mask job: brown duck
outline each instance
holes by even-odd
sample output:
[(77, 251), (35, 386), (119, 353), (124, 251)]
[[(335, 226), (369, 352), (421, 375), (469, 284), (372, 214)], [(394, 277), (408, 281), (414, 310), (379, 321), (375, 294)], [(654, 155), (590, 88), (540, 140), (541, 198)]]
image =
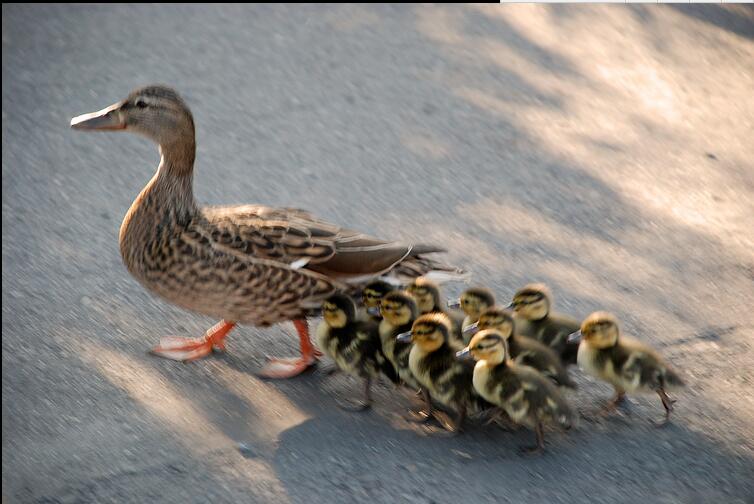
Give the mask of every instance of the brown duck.
[(297, 375), (315, 362), (321, 354), (311, 345), (306, 317), (316, 312), (324, 300), (337, 291), (350, 291), (377, 277), (387, 275), (406, 281), (433, 270), (452, 272), (456, 271), (420, 255), (444, 250), (434, 246), (407, 245), (381, 240), (322, 221), (303, 210), (255, 205), (200, 207), (195, 200), (192, 185), (195, 150), (195, 133), (193, 117), (188, 107), (175, 91), (165, 86), (153, 85), (133, 91), (126, 99), (100, 111), (71, 119), (71, 127), (80, 130), (125, 130), (142, 134), (159, 144), (161, 160), (155, 175), (137, 197), (128, 211), (120, 228), (119, 241), (122, 258), (130, 273), (148, 290), (181, 307), (223, 320), (199, 338), (164, 337), (152, 352), (166, 358), (188, 361), (208, 355), (214, 349), (224, 350), (224, 339), (237, 322), (266, 327), (282, 321), (293, 321), (300, 339), (301, 357), (271, 360), (261, 374), (268, 377), (283, 378)]

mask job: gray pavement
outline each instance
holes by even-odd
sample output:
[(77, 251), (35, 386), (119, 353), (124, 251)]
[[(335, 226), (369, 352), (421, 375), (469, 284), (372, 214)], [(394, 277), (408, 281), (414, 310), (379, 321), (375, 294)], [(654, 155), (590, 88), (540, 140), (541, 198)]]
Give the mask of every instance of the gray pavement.
[[(2, 24), (2, 502), (394, 502), (663, 503), (752, 502), (754, 465), (753, 352), (754, 308), (754, 9), (745, 5), (545, 6), (4, 6)], [(110, 105), (136, 87), (154, 81), (175, 86), (192, 107), (197, 125), (198, 155), (194, 189), (200, 201), (210, 204), (255, 202), (307, 208), (324, 218), (384, 237), (446, 244), (448, 261), (461, 265), (505, 298), (526, 281), (543, 281), (552, 286), (558, 309), (582, 317), (599, 308), (617, 313), (625, 331), (653, 344), (684, 374), (689, 386), (678, 394), (675, 421), (664, 430), (651, 427), (663, 411), (656, 396), (634, 397), (628, 414), (598, 422), (583, 421), (573, 432), (547, 431), (548, 453), (539, 459), (519, 458), (516, 448), (532, 440), (532, 434), (472, 425), (457, 439), (434, 439), (400, 417), (413, 401), (382, 384), (373, 412), (351, 415), (335, 408), (334, 396), (358, 392), (358, 382), (310, 374), (285, 382), (265, 382), (254, 377), (265, 356), (295, 351), (293, 327), (240, 328), (229, 337), (228, 353), (188, 365), (157, 359), (145, 353), (163, 334), (199, 335), (215, 321), (182, 311), (150, 296), (130, 277), (120, 261), (117, 239), (121, 218), (158, 163), (157, 149), (144, 139), (124, 134), (85, 134), (68, 130), (70, 117)], [(611, 390), (573, 370), (581, 388), (570, 399), (584, 412), (598, 408)], [(447, 285), (448, 296), (465, 286)]]

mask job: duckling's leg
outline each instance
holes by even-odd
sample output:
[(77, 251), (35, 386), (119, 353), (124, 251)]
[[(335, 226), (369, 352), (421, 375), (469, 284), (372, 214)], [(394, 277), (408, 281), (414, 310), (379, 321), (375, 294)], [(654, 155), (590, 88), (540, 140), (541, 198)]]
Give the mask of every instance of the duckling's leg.
[(615, 394), (612, 399), (608, 402), (602, 410), (602, 414), (605, 415), (612, 413), (620, 406), (625, 402), (626, 398), (626, 394), (624, 390), (616, 388), (615, 390)]
[(152, 349), (151, 353), (161, 357), (180, 361), (187, 362), (201, 358), (211, 353), (214, 348), (224, 351), (225, 349), (224, 339), (233, 328), (236, 322), (229, 322), (223, 320), (208, 330), (202, 338), (169, 337), (161, 338), (159, 345)]
[(314, 364), (323, 353), (315, 349), (310, 340), (307, 321), (304, 318), (292, 321), (299, 335), (300, 343), (301, 356), (297, 358), (269, 358), (269, 362), (265, 366), (257, 375), (267, 378), (277, 378), (277, 379), (294, 377), (300, 374)]
[(663, 421), (658, 424), (658, 426), (662, 426), (666, 425), (669, 421), (669, 417), (673, 410), (673, 405), (676, 401), (671, 399), (665, 392), (663, 388), (660, 387), (656, 390), (659, 396), (665, 409), (665, 416)]
[(535, 431), (537, 439), (537, 445), (530, 447), (522, 447), (521, 450), (522, 453), (528, 455), (539, 455), (544, 453), (545, 448), (544, 443), (544, 439), (543, 426), (540, 420), (535, 427)]
[(433, 414), (433, 410), (430, 395), (427, 389), (426, 390), (423, 386), (420, 390), (423, 399), (424, 405), (424, 409), (417, 412), (415, 411), (409, 411), (409, 415), (408, 420), (418, 423), (426, 423), (432, 418)]
[(466, 407), (462, 405), (455, 420), (451, 420), (449, 416), (438, 412), (433, 413), (435, 418), (446, 431), (434, 432), (433, 435), (439, 437), (456, 437), (461, 431), (462, 424), (466, 417)]
[(364, 389), (365, 397), (364, 401), (359, 401), (355, 403), (337, 401), (338, 406), (342, 409), (349, 411), (355, 412), (364, 411), (370, 408), (373, 401), (371, 393), (371, 377), (367, 376), (365, 379), (364, 384), (365, 388)]

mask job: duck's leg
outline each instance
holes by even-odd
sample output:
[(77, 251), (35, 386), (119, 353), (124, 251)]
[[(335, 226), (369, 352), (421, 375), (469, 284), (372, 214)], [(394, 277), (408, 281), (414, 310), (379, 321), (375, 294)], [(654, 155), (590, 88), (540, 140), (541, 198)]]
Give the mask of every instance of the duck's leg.
[(199, 338), (173, 337), (165, 337), (161, 339), (159, 344), (151, 350), (151, 353), (161, 357), (179, 361), (187, 362), (201, 358), (211, 353), (214, 347), (224, 352), (225, 348), (224, 339), (227, 335), (235, 326), (235, 322), (230, 322), (223, 320), (208, 330), (203, 337)]
[(299, 335), (300, 343), (301, 356), (296, 358), (268, 358), (269, 362), (264, 367), (258, 374), (261, 377), (278, 379), (294, 377), (300, 374), (315, 363), (322, 354), (321, 352), (314, 348), (310, 340), (307, 321), (304, 318), (292, 321)]

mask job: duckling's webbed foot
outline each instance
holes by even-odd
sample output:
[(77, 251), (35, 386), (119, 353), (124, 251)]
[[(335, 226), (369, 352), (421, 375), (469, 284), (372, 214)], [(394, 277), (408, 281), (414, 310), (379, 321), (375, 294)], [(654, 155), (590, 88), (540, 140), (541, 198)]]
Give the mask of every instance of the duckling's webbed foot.
[(614, 413), (618, 408), (624, 404), (626, 400), (626, 396), (625, 392), (621, 390), (617, 390), (615, 396), (604, 406), (600, 412), (601, 415), (604, 416)]
[(336, 374), (340, 372), (340, 369), (334, 364), (328, 364), (323, 366), (322, 366), (318, 369), (317, 373), (328, 377)]
[(221, 321), (207, 331), (203, 337), (199, 338), (176, 337), (174, 336), (161, 338), (160, 343), (150, 351), (155, 355), (168, 359), (186, 362), (192, 361), (209, 355), (215, 349), (222, 351), (226, 350), (224, 340), (228, 333), (232, 330), (235, 325), (233, 322)]
[(535, 431), (537, 440), (537, 444), (535, 446), (531, 446), (521, 447), (520, 451), (523, 455), (532, 456), (539, 455), (543, 454), (545, 450), (544, 441), (544, 436), (542, 423), (538, 422)]
[(422, 388), (419, 392), (423, 399), (424, 404), (424, 408), (420, 411), (410, 410), (406, 419), (409, 421), (416, 423), (425, 423), (429, 422), (433, 415), (433, 411), (431, 401), (429, 394), (427, 390)]
[(444, 437), (453, 437), (458, 435), (461, 431), (462, 424), (465, 418), (465, 409), (462, 409), (455, 420), (452, 420), (449, 415), (444, 412), (439, 411), (435, 411), (433, 415), (439, 424), (443, 427), (444, 431), (434, 432), (433, 435)]
[(674, 409), (673, 404), (677, 401), (672, 399), (667, 395), (661, 386), (657, 391), (662, 403), (665, 410), (665, 415), (662, 421), (656, 423), (656, 427), (663, 427), (669, 423), (670, 415)]
[(293, 321), (298, 333), (300, 341), (301, 356), (297, 358), (268, 358), (268, 362), (261, 371), (257, 373), (260, 377), (276, 379), (289, 378), (294, 377), (304, 372), (311, 366), (315, 364), (322, 353), (315, 349), (310, 341), (307, 322), (304, 320), (297, 320)]
[(336, 400), (337, 405), (342, 409), (347, 411), (356, 412), (364, 411), (370, 408), (373, 401), (371, 393), (371, 377), (366, 377), (364, 385), (364, 400), (352, 402), (353, 401), (346, 401)]
[(337, 399), (336, 403), (339, 408), (345, 411), (354, 412), (360, 412), (365, 411), (371, 408), (371, 403), (360, 400), (355, 401), (343, 400)]

